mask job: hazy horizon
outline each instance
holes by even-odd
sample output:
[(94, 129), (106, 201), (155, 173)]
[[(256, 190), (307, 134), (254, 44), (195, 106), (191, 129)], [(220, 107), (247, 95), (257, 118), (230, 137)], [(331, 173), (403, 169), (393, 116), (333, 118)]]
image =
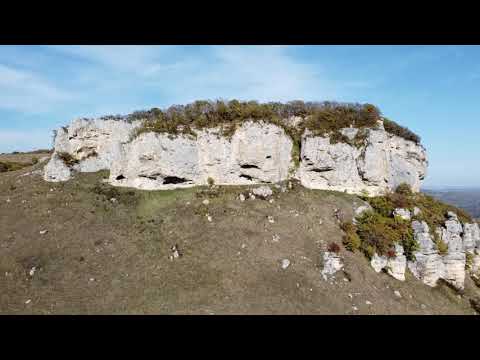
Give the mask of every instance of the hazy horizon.
[(67, 124), (74, 118), (130, 113), (137, 110), (187, 103), (201, 99), (232, 99), (285, 102), (290, 100), (321, 101), (328, 100), (377, 104), (384, 115), (419, 134), (427, 150), (430, 164), (423, 188), (480, 188), (480, 167), (478, 163), (478, 137), (480, 133), (480, 108), (477, 104), (480, 90), (480, 47), (476, 46), (0, 46), (0, 152), (23, 151), (51, 147), (52, 130)]

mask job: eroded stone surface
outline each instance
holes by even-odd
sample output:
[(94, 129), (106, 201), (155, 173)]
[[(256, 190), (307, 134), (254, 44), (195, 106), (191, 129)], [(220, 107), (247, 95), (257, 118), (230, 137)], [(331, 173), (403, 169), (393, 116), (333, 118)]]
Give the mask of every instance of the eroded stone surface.
[(323, 253), (323, 269), (321, 273), (324, 280), (327, 280), (329, 276), (333, 275), (344, 267), (343, 262), (340, 256), (336, 253), (327, 251)]
[(408, 261), (408, 267), (409, 269), (415, 277), (421, 280), (426, 284), (430, 286), (436, 286), (438, 279), (443, 277), (445, 272), (443, 263), (441, 257), (439, 255), (428, 225), (426, 222), (413, 221), (412, 226), (415, 238), (419, 245), (419, 251), (414, 253), (415, 261)]
[(388, 259), (387, 266), (386, 264), (387, 273), (396, 279), (401, 281), (405, 281), (405, 273), (407, 262), (406, 256), (404, 254), (404, 250), (401, 245), (395, 244), (395, 256)]
[[(304, 186), (311, 188), (344, 191), (357, 194), (366, 193), (370, 195), (378, 195), (394, 189), (403, 182), (409, 184), (414, 191), (419, 191), (421, 183), (425, 176), (428, 163), (425, 150), (422, 146), (390, 134), (382, 129), (367, 129), (365, 140), (358, 146), (340, 142), (331, 145), (329, 137), (313, 137), (307, 130), (302, 139), (302, 146), (300, 167), (297, 175)], [(350, 132), (347, 137), (351, 139), (354, 132)]]
[[(376, 195), (395, 188), (399, 183), (406, 182), (417, 192), (425, 174), (427, 163), (425, 149), (421, 146), (385, 132), (380, 122), (378, 129), (363, 129), (359, 139), (359, 129), (349, 128), (340, 130), (350, 143), (330, 144), (330, 137), (313, 137), (307, 130), (303, 136), (298, 170), (292, 157), (293, 142), (281, 127), (264, 122), (244, 122), (229, 139), (221, 135), (220, 128), (195, 130), (196, 136), (144, 133), (132, 140), (132, 135), (141, 122), (137, 121), (94, 119), (77, 119), (67, 127), (59, 129), (55, 141), (55, 153), (64, 152), (69, 154), (78, 162), (70, 170), (82, 172), (91, 172), (101, 170), (111, 170), (110, 182), (114, 185), (135, 187), (143, 189), (164, 189), (207, 184), (209, 178), (219, 185), (242, 185), (280, 182), (290, 178), (298, 178), (305, 187)], [(48, 170), (50, 174), (66, 172), (53, 156)], [(46, 181), (65, 181), (68, 176), (46, 176)]]

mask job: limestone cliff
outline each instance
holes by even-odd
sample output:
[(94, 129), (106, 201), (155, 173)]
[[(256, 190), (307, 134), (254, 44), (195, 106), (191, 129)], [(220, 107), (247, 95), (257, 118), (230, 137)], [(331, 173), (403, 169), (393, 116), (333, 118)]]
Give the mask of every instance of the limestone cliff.
[[(262, 183), (274, 183), (293, 178), (297, 179), (307, 188), (343, 191), (358, 194), (367, 192), (371, 195), (378, 195), (394, 189), (401, 183), (408, 183), (414, 191), (419, 191), (421, 182), (425, 176), (428, 163), (425, 150), (421, 145), (385, 131), (381, 120), (375, 127), (358, 129), (353, 127), (340, 129), (344, 140), (336, 141), (331, 134), (316, 136), (307, 129), (301, 134), (300, 149), (296, 148), (292, 139), (281, 126), (265, 121), (244, 121), (230, 137), (223, 136), (220, 127), (194, 129), (192, 134), (175, 134), (152, 132), (144, 132), (136, 136), (134, 131), (143, 125), (141, 120), (133, 121), (106, 119), (80, 119), (74, 121), (67, 127), (58, 129), (54, 146), (55, 152), (45, 170), (44, 179), (48, 181), (66, 181), (76, 172), (93, 172), (104, 169), (110, 171), (110, 183), (117, 186), (126, 186), (149, 190), (205, 185), (210, 177), (216, 184), (231, 185), (244, 185)], [(70, 163), (61, 160), (66, 154), (73, 159)]]

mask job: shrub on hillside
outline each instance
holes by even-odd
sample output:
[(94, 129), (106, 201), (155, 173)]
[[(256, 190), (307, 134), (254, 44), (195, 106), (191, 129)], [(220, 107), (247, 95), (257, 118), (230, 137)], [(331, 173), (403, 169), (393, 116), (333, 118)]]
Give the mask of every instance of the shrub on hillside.
[(341, 227), (345, 234), (343, 237), (343, 241), (342, 241), (346, 249), (353, 252), (361, 248), (361, 240), (357, 233), (357, 229), (355, 225), (351, 222), (345, 222), (341, 224)]
[(338, 253), (340, 252), (340, 247), (337, 243), (333, 242), (332, 242), (328, 245), (327, 249), (329, 252)]
[[(406, 220), (392, 215), (395, 208), (405, 208), (412, 211), (415, 206), (421, 210), (412, 220), (425, 221), (429, 226), (431, 234), (440, 254), (447, 254), (448, 246), (439, 237), (435, 230), (439, 226), (444, 226), (448, 211), (454, 211), (458, 216), (460, 221), (464, 223), (470, 223), (474, 220), (466, 212), (451, 205), (443, 203), (430, 196), (419, 193), (413, 193), (408, 185), (402, 184), (392, 193), (376, 197), (364, 198), (372, 207), (373, 211), (367, 211), (357, 218), (357, 225), (346, 223), (341, 227), (345, 232), (344, 243), (346, 248), (353, 251), (358, 248), (370, 258), (375, 253), (388, 256), (394, 251), (394, 245), (399, 244), (403, 246), (406, 257), (410, 260), (414, 259), (414, 253), (418, 250), (419, 246), (415, 240), (410, 220)], [(356, 240), (354, 233), (358, 235), (360, 246)]]
[[(154, 108), (142, 111), (137, 111), (125, 117), (126, 121), (143, 120), (143, 125), (137, 129), (135, 136), (145, 132), (152, 132), (190, 135), (195, 136), (194, 129), (220, 127), (224, 136), (230, 137), (241, 123), (248, 120), (269, 122), (282, 127), (293, 140), (298, 140), (305, 129), (309, 130), (315, 135), (332, 134), (332, 143), (348, 140), (339, 133), (339, 129), (348, 127), (363, 128), (374, 128), (382, 117), (379, 109), (373, 105), (330, 102), (304, 102), (300, 100), (292, 101), (285, 104), (277, 102), (261, 103), (254, 101), (242, 101), (234, 100), (228, 101), (218, 100), (216, 101), (198, 101), (185, 105), (174, 105), (165, 110)], [(407, 136), (411, 138), (413, 133), (406, 131), (398, 131), (401, 127), (388, 119), (387, 131), (393, 131), (400, 136)], [(299, 117), (303, 120), (296, 126), (290, 126), (285, 120), (293, 117)], [(360, 137), (355, 140), (357, 145), (362, 143), (362, 138), (366, 135), (362, 133)]]
[(420, 144), (421, 140), (420, 136), (417, 135), (407, 128), (402, 126), (391, 120), (386, 118), (383, 118), (384, 126), (385, 130), (388, 132), (408, 140), (415, 142), (416, 144)]

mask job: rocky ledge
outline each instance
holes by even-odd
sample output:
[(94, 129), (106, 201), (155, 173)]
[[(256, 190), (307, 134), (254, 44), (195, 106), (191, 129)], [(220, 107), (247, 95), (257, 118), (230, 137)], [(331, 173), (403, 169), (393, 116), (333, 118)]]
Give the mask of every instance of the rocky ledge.
[(93, 172), (101, 170), (110, 170), (109, 182), (113, 185), (149, 190), (156, 190), (203, 185), (212, 182), (221, 185), (244, 185), (281, 182), (290, 178), (298, 179), (306, 188), (342, 191), (355, 194), (379, 195), (394, 189), (401, 183), (409, 184), (413, 191), (419, 191), (421, 183), (425, 176), (428, 163), (424, 146), (386, 131), (381, 120), (373, 128), (342, 128), (342, 140), (333, 139), (333, 134), (316, 136), (308, 130), (304, 130), (298, 147), (282, 127), (266, 121), (245, 121), (235, 131), (231, 137), (222, 136), (221, 127), (193, 130), (193, 134), (176, 134), (150, 132), (136, 133), (136, 129), (142, 126), (142, 121), (130, 121), (106, 119), (79, 119), (57, 131), (54, 143), (54, 155), (45, 168), (44, 179), (53, 182), (69, 180), (77, 172)]
[[(431, 230), (425, 221), (414, 220), (411, 224), (415, 239), (419, 245), (419, 249), (414, 254), (415, 259), (408, 262), (403, 253), (403, 247), (395, 245), (395, 253), (390, 256), (379, 256), (375, 253), (370, 262), (376, 272), (385, 271), (398, 280), (404, 281), (407, 267), (415, 277), (427, 285), (432, 287), (436, 286), (439, 280), (443, 280), (459, 290), (464, 288), (465, 275), (469, 273), (478, 277), (480, 269), (480, 229), (478, 223), (461, 223), (455, 213), (449, 212), (448, 217), (443, 226), (435, 229), (436, 236), (432, 234)], [(411, 215), (409, 209), (396, 209), (396, 214), (409, 221)], [(439, 248), (439, 242), (445, 245), (444, 249)]]

